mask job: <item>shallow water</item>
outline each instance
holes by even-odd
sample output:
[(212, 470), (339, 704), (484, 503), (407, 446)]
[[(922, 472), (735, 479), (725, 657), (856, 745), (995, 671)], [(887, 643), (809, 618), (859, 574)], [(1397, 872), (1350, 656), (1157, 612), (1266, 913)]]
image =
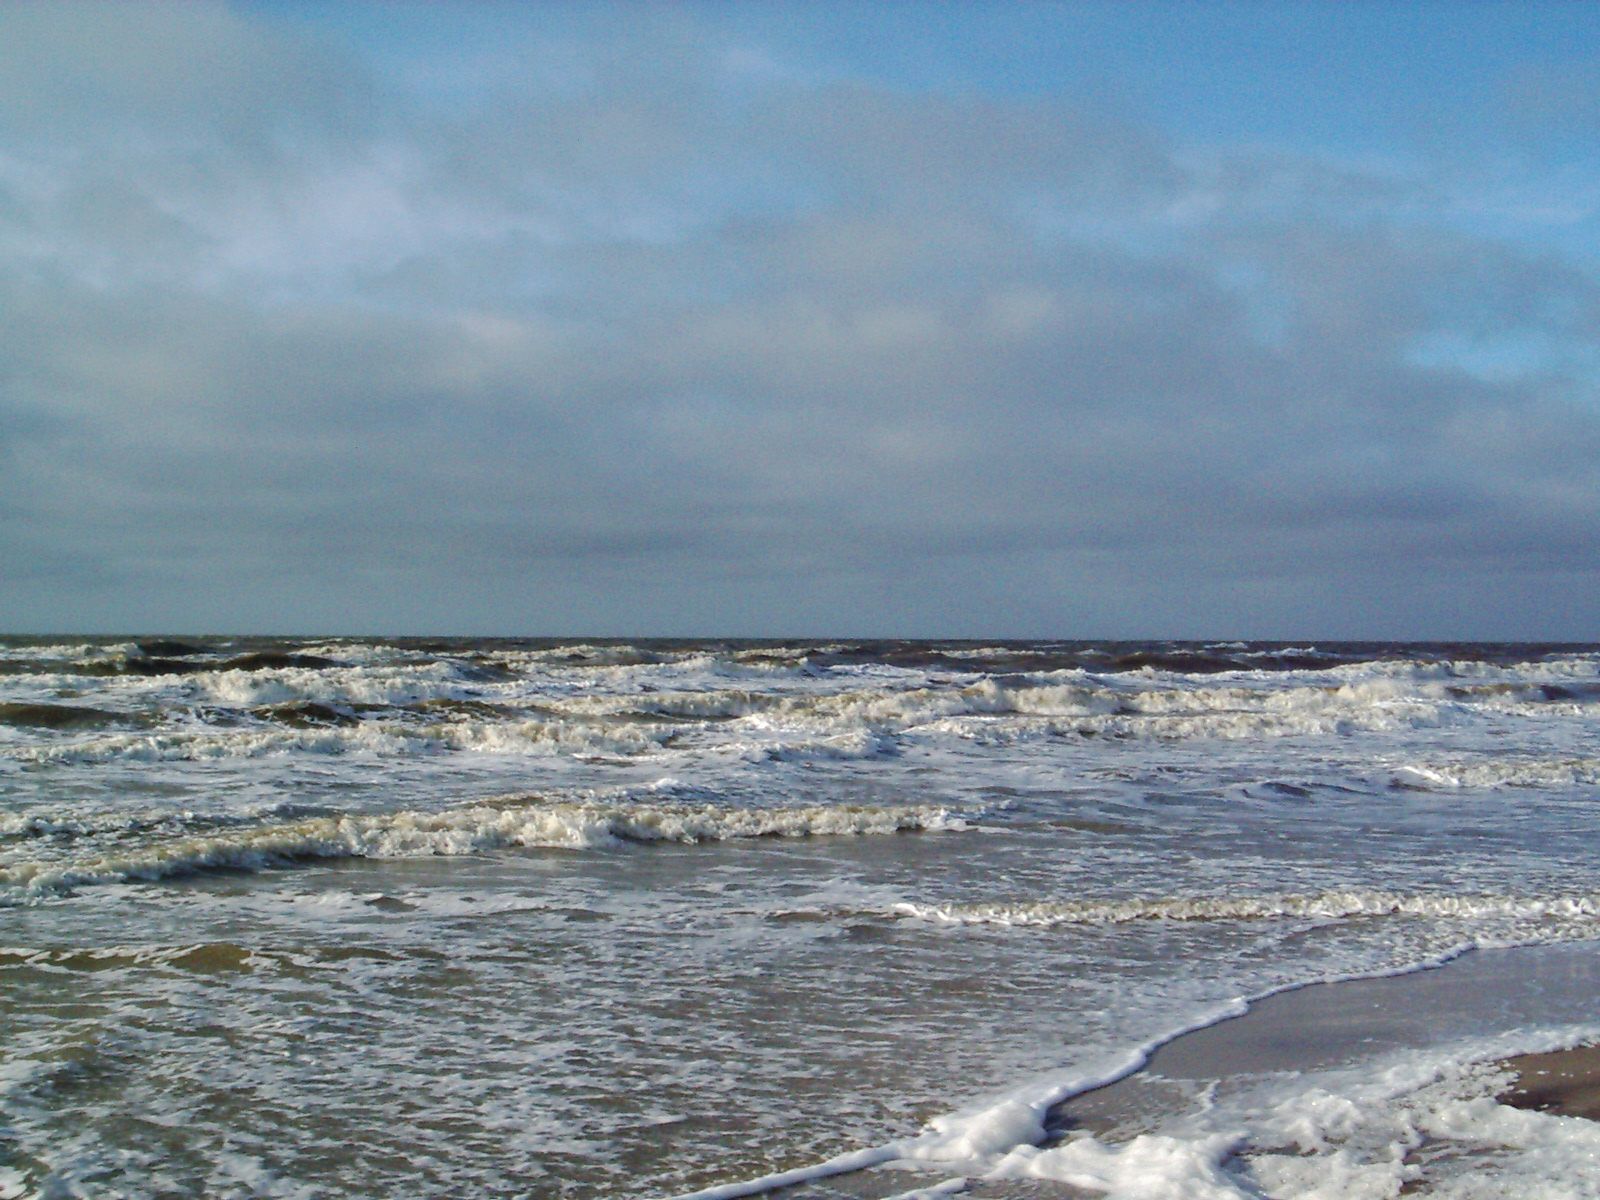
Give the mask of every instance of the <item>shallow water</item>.
[(1462, 948), (1600, 937), (1594, 798), (1600, 775), (1600, 647), (610, 643), (236, 639), (10, 639), (0, 650), (0, 1195), (659, 1196), (735, 1182), (916, 1135), (929, 1120), (1000, 1095), (1103, 1077), (1138, 1047), (1245, 995), (1328, 977), (1403, 970)]

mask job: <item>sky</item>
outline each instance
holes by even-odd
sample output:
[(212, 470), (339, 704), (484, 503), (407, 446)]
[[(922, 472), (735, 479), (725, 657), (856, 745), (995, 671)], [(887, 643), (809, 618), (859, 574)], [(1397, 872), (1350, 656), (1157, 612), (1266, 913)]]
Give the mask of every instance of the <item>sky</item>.
[(0, 628), (23, 632), (227, 632), (530, 635), (1593, 640), (1600, 631), (1600, 5), (1581, 3), (893, 3), (9, 3), (0, 6)]

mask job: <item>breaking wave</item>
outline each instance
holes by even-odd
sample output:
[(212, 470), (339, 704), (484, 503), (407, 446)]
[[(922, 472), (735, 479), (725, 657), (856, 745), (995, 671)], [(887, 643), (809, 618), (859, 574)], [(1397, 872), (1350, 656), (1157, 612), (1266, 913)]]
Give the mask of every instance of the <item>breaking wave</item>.
[(458, 856), (516, 847), (581, 848), (623, 843), (694, 843), (769, 837), (849, 836), (966, 829), (966, 821), (946, 808), (931, 806), (824, 806), (754, 809), (668, 804), (616, 804), (545, 802), (511, 798), (439, 812), (407, 810), (384, 814), (327, 816), (172, 840), (125, 853), (58, 861), (20, 862), (0, 870), (0, 895), (14, 899), (87, 884), (156, 880), (208, 869), (257, 870), (317, 858)]
[(84, 812), (69, 814), (21, 813), (0, 813), (0, 842), (47, 838), (62, 844), (77, 839), (110, 836), (120, 838), (142, 835), (173, 836), (200, 831), (258, 825), (264, 820), (280, 820), (326, 815), (327, 810), (289, 802), (247, 807), (237, 812), (198, 812), (193, 810), (144, 808), (131, 812), (116, 811)]
[(0, 753), (26, 765), (82, 765), (116, 761), (159, 762), (246, 758), (289, 753), (403, 755), (458, 751), (507, 754), (588, 754), (631, 755), (654, 749), (672, 737), (672, 728), (534, 721), (496, 722), (444, 722), (412, 727), (392, 722), (316, 726), (308, 720), (304, 729), (184, 730), (154, 734), (110, 735), (63, 744), (11, 747)]
[(881, 733), (942, 733), (981, 738), (1042, 733), (1179, 740), (1194, 738), (1244, 738), (1429, 727), (1455, 723), (1481, 713), (1534, 715), (1543, 712), (1578, 716), (1587, 700), (1582, 688), (1491, 681), (1462, 684), (1440, 679), (1382, 676), (1349, 680), (1287, 677), (1285, 685), (1176, 686), (1143, 678), (1136, 684), (1102, 679), (1076, 671), (1052, 676), (985, 678), (966, 684), (901, 688), (859, 688), (802, 694), (732, 689), (568, 698), (553, 704), (557, 711), (578, 716), (737, 723), (748, 729), (806, 728), (832, 732), (861, 728)]

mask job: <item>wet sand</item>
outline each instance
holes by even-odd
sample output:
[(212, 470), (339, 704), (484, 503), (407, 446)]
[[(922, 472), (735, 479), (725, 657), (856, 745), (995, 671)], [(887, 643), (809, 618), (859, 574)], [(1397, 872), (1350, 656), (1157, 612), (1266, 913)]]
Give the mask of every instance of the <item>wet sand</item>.
[(1585, 1046), (1551, 1053), (1525, 1055), (1506, 1060), (1503, 1065), (1517, 1074), (1515, 1083), (1499, 1097), (1502, 1102), (1521, 1108), (1600, 1121), (1600, 1046)]

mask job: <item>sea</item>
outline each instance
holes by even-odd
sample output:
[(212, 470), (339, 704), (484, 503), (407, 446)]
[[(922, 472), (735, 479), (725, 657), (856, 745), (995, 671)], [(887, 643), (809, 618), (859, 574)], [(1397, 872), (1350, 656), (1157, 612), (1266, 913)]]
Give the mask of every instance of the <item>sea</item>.
[(788, 1184), (788, 1196), (1164, 1196), (1595, 1195), (1596, 1125), (1498, 1105), (1488, 1056), (1595, 1036), (1600, 1012), (1575, 1010), (1325, 1073), (1282, 1072), (1242, 1098), (1195, 1097), (1194, 1111), (1127, 1131), (1068, 1128), (1056, 1116), (1073, 1096), (1134, 1071), (1165, 1041), (1307, 984), (1418, 971), (1488, 948), (1592, 943), (1600, 927), (1600, 645), (14, 636), (0, 638), (0, 1197), (375, 1197), (728, 1198)]

